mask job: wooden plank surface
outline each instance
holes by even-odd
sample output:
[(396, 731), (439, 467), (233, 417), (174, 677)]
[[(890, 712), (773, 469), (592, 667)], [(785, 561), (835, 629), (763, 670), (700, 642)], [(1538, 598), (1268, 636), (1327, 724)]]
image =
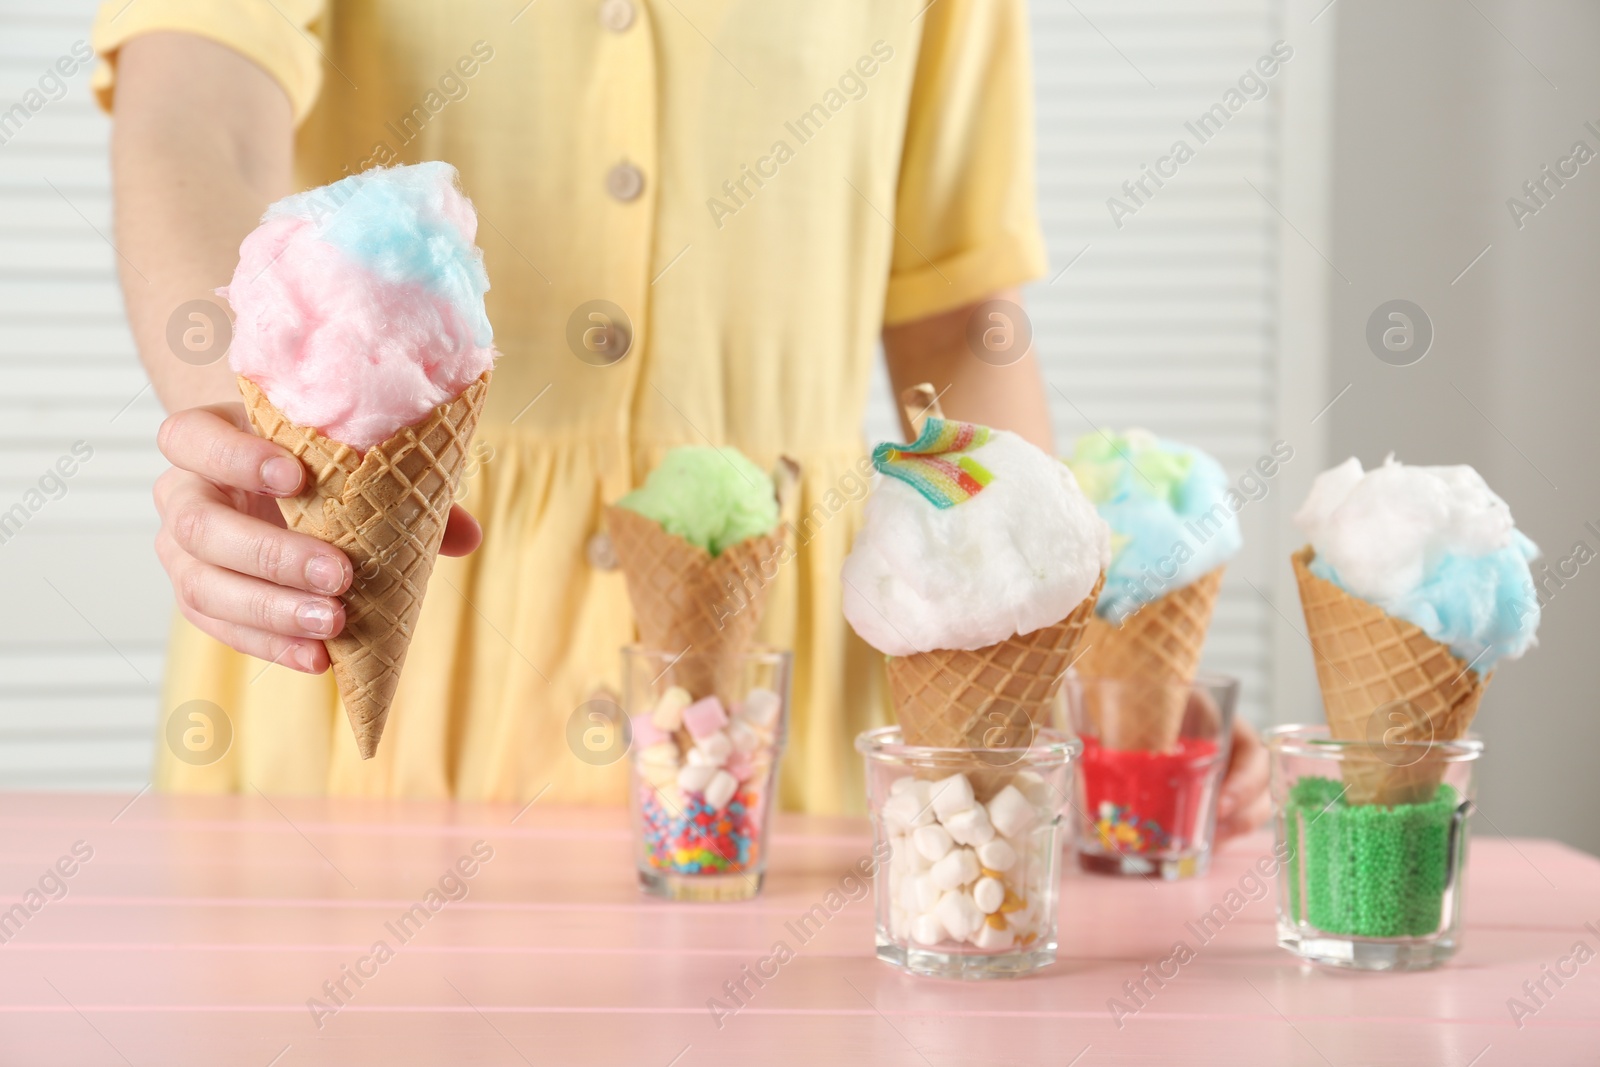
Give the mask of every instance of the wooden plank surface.
[[(1583, 941), (1599, 952), (1600, 861), (1548, 841), (1505, 840), (1480, 824), (1470, 853), (1466, 946), (1447, 968), (1415, 975), (1356, 975), (1306, 967), (1273, 945), (1273, 897), (1250, 901), (1206, 944), (1186, 924), (1222, 901), (1270, 845), (1263, 835), (1233, 843), (1207, 878), (1173, 886), (1066, 875), (1059, 964), (1035, 979), (971, 985), (906, 977), (872, 958), (871, 896), (849, 902), (804, 944), (786, 924), (817, 904), (870, 845), (864, 823), (847, 819), (783, 818), (775, 831), (767, 890), (756, 902), (724, 906), (668, 905), (636, 891), (623, 812), (259, 797), (141, 796), (0, 795), (0, 914), (34, 888), (50, 899), (0, 947), (0, 1065), (83, 1065), (541, 1064), (1078, 1064), (1188, 1063), (1205, 1064), (1592, 1064), (1600, 1061), (1600, 958), (1584, 964), (1517, 1027), (1506, 1004)], [(1107, 1004), (1183, 938), (1196, 956), (1119, 1027)], [(782, 938), (795, 955), (734, 1014), (717, 1020), (706, 1003), (761, 958)], [(337, 1005), (325, 991), (383, 940), (393, 958), (361, 964), (370, 974)], [(447, 901), (424, 921), (395, 925), (432, 888)], [(491, 857), (457, 883), (446, 877), (475, 847)], [(48, 878), (61, 860), (71, 877)]]

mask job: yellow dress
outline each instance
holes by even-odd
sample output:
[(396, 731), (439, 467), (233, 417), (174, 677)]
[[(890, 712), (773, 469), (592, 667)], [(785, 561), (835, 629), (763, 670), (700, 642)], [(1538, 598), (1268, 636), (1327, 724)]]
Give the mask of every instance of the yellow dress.
[[(191, 767), (160, 743), (154, 781), (162, 789), (526, 801), (548, 787), (545, 803), (620, 803), (626, 762), (595, 768), (568, 751), (564, 727), (574, 707), (619, 678), (618, 650), (633, 634), (621, 575), (592, 568), (584, 551), (602, 513), (676, 444), (734, 444), (768, 470), (783, 453), (802, 463), (802, 547), (776, 580), (762, 638), (797, 653), (782, 801), (787, 808), (823, 812), (859, 810), (863, 781), (853, 736), (885, 719), (881, 658), (850, 632), (841, 615), (839, 572), (859, 519), (862, 414), (881, 327), (950, 309), (1039, 276), (1046, 265), (1034, 205), (1029, 55), (1024, 0), (503, 0), (110, 0), (94, 24), (99, 99), (113, 107), (116, 48), (137, 34), (178, 29), (211, 38), (248, 56), (282, 84), (295, 110), (297, 180), (308, 188), (375, 164), (447, 159), (478, 209), (499, 359), (464, 503), (484, 524), (485, 542), (473, 556), (439, 561), (378, 757), (361, 762), (331, 681), (240, 656), (178, 620), (173, 629), (161, 711), (207, 699), (231, 718), (233, 745), (219, 761)], [(632, 346), (619, 362), (577, 358), (568, 334), (596, 299), (620, 307), (631, 324)]]

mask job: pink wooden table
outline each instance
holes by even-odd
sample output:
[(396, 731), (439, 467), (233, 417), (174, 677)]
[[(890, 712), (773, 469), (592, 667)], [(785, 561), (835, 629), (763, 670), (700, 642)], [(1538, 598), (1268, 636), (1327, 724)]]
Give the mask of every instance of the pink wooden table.
[[(0, 1064), (279, 1067), (319, 1064), (625, 1064), (635, 1067), (789, 1064), (1264, 1064), (1543, 1065), (1600, 1063), (1600, 958), (1583, 964), (1518, 1028), (1506, 1003), (1569, 954), (1579, 940), (1600, 951), (1599, 861), (1548, 841), (1507, 841), (1478, 825), (1469, 874), (1469, 926), (1464, 949), (1446, 969), (1415, 975), (1356, 975), (1303, 967), (1272, 944), (1273, 898), (1246, 903), (1208, 944), (1184, 925), (1221, 902), (1268, 845), (1263, 836), (1234, 844), (1207, 879), (1173, 886), (1068, 875), (1064, 886), (1061, 963), (1032, 980), (970, 985), (910, 978), (873, 959), (870, 902), (848, 902), (805, 944), (785, 925), (819, 902), (869, 845), (860, 821), (791, 817), (778, 825), (767, 892), (755, 903), (727, 906), (666, 905), (635, 891), (622, 812), (283, 799), (138, 797), (82, 796), (0, 796), (0, 914), (44, 881), (39, 908), (0, 934)], [(1196, 956), (1118, 1028), (1106, 1003), (1184, 939)], [(706, 1005), (783, 938), (795, 956), (718, 1027)], [(307, 1000), (336, 1005), (323, 988), (353, 968), (369, 973), (318, 1026)], [(406, 925), (398, 922), (463, 856), (471, 873)], [(394, 950), (384, 961), (368, 955), (380, 939)]]

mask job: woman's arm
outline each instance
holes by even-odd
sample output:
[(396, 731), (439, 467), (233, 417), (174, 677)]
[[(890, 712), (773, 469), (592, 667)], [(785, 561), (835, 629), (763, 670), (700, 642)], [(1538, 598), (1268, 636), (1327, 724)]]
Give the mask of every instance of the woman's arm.
[[(1012, 363), (1005, 349), (1005, 330), (1010, 329), (1012, 343), (1022, 336), (1018, 323), (986, 318), (975, 332), (994, 330), (989, 358), (979, 358), (969, 340), (969, 326), (975, 313), (984, 302), (883, 329), (883, 341), (888, 371), (895, 397), (910, 386), (929, 381), (941, 393), (940, 406), (947, 417), (1011, 430), (1054, 455), (1053, 437), (1042, 377), (1032, 345)], [(995, 293), (988, 299), (1006, 301), (1021, 310), (1021, 291), (1010, 289)], [(901, 412), (902, 428), (910, 441), (910, 426)]]
[[(242, 239), (253, 229), (267, 204), (291, 190), (292, 116), (288, 99), (276, 81), (241, 55), (208, 40), (184, 34), (155, 33), (134, 38), (119, 50), (112, 150), (117, 245), (125, 300), (139, 355), (170, 417), (162, 424), (157, 443), (172, 466), (157, 479), (153, 494), (161, 522), (155, 549), (173, 584), (179, 611), (199, 629), (240, 651), (315, 674), (329, 665), (323, 639), (339, 633), (345, 623), (341, 595), (354, 578), (345, 554), (311, 537), (287, 531), (274, 498), (296, 494), (303, 484), (306, 470), (292, 454), (252, 433), (222, 347), (200, 353), (168, 344), (169, 321), (188, 301), (211, 300), (218, 315), (224, 306), (212, 291), (230, 281)], [(464, 511), (454, 510), (442, 551), (459, 555), (477, 546), (479, 528)], [(203, 326), (180, 315), (179, 330)]]
[[(239, 400), (231, 371), (221, 357), (201, 366), (207, 352), (179, 357), (168, 344), (168, 322), (186, 302), (203, 299), (225, 307), (213, 291), (230, 280), (242, 239), (253, 229), (268, 204), (291, 191), (292, 121), (289, 100), (274, 78), (239, 53), (205, 38), (179, 33), (152, 33), (129, 40), (119, 51), (112, 142), (116, 244), (125, 302), (140, 357), (167, 411)], [(200, 326), (185, 318), (182, 327)]]

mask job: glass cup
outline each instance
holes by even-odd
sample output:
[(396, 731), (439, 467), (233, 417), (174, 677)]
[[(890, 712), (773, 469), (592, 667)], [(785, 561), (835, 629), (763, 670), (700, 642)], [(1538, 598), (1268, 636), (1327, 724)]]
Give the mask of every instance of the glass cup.
[(1278, 944), (1306, 960), (1359, 970), (1414, 970), (1434, 967), (1451, 957), (1458, 947), (1462, 915), (1462, 874), (1466, 861), (1467, 821), (1473, 795), (1473, 770), (1483, 745), (1475, 738), (1452, 741), (1333, 741), (1325, 726), (1287, 725), (1268, 731), (1277, 854), (1281, 858), (1277, 902)]
[(1068, 722), (1083, 744), (1076, 803), (1076, 848), (1080, 868), (1095, 873), (1178, 879), (1204, 874), (1208, 869), (1215, 827), (1217, 795), (1228, 763), (1239, 684), (1235, 678), (1201, 676), (1191, 685), (1099, 678), (1081, 678), (1071, 671), (1063, 685), (1061, 701)]
[(704, 658), (693, 652), (674, 654), (630, 646), (623, 650), (624, 703), (631, 723), (630, 797), (639, 883), (646, 892), (672, 900), (727, 901), (757, 896), (764, 880), (768, 823), (774, 804), (779, 760), (785, 737), (792, 671), (791, 652), (758, 648), (736, 657)]
[(885, 863), (874, 882), (877, 957), (912, 973), (943, 978), (978, 979), (1021, 976), (1051, 965), (1057, 956), (1059, 824), (1070, 790), (1078, 744), (1055, 730), (1040, 730), (1028, 747), (971, 749), (918, 747), (904, 744), (898, 727), (882, 727), (859, 735), (855, 746), (865, 757), (869, 808), (875, 835), (874, 856)]

